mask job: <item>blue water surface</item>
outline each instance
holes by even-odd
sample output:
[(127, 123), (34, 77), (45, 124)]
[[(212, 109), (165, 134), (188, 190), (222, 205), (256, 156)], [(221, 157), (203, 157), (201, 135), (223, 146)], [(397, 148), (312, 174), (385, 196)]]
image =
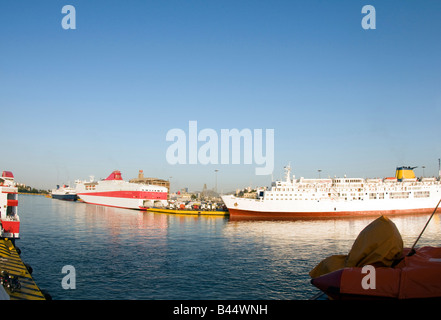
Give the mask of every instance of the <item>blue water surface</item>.
[[(136, 300), (168, 299), (193, 300), (244, 299), (289, 300), (308, 299), (319, 291), (310, 284), (309, 271), (324, 258), (333, 254), (347, 254), (359, 232), (375, 218), (292, 221), (232, 221), (227, 217), (190, 216), (166, 214), (98, 206), (82, 203), (67, 202), (34, 195), (19, 195), (19, 213), (21, 221), (21, 238), (15, 243), (22, 251), (21, 256), (24, 262), (30, 264), (34, 270), (33, 277), (39, 287), (49, 292), (53, 299)], [(392, 217), (402, 235), (406, 246), (411, 246), (430, 215), (414, 216)], [(440, 218), (435, 215), (418, 245), (440, 245)], [(64, 289), (62, 283), (65, 276), (73, 276), (72, 272), (62, 274), (63, 266), (72, 266), (75, 271), (75, 283), (69, 282), (76, 289)]]

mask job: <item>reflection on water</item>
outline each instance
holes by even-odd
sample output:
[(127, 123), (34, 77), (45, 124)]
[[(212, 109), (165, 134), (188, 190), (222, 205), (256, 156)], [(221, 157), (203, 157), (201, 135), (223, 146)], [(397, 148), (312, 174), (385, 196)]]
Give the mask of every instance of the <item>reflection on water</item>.
[[(187, 216), (147, 212), (60, 201), (37, 196), (20, 196), (21, 239), (16, 242), (22, 250), (22, 259), (33, 267), (35, 279), (39, 286), (49, 291), (54, 299), (307, 299), (318, 291), (310, 285), (308, 272), (325, 257), (334, 254), (347, 254), (360, 231), (375, 218), (355, 218), (332, 220), (274, 221), (231, 221), (227, 218), (216, 216)], [(411, 247), (430, 215), (411, 216), (391, 217), (402, 235), (405, 246)], [(441, 226), (438, 214), (432, 220), (417, 246), (429, 245), (439, 246)], [(60, 286), (63, 275), (60, 271), (64, 265), (72, 265), (76, 268), (77, 281), (75, 290), (65, 290)]]

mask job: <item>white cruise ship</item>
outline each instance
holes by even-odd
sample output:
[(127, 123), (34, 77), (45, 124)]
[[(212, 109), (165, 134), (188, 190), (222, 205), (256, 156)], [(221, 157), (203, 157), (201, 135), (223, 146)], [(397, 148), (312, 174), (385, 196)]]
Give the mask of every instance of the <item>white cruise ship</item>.
[[(419, 181), (415, 176), (412, 167), (398, 167), (394, 178), (377, 179), (349, 178), (317, 179), (294, 178), (290, 176), (291, 169), (288, 165), (285, 169), (285, 180), (273, 182), (269, 190), (258, 190), (256, 199), (242, 198), (231, 195), (223, 196), (222, 198), (230, 213), (230, 217), (275, 218), (304, 218), (381, 215), (421, 213), (432, 213), (441, 197), (441, 184), (439, 178), (423, 178)], [(440, 207), (437, 212), (441, 212)]]
[(82, 200), (87, 203), (106, 206), (144, 210), (150, 207), (161, 207), (167, 205), (167, 196), (168, 192), (167, 188), (161, 186), (132, 183), (123, 180), (120, 171), (114, 170), (105, 180), (95, 181), (92, 176), (90, 181), (76, 181), (76, 191), (78, 196)]

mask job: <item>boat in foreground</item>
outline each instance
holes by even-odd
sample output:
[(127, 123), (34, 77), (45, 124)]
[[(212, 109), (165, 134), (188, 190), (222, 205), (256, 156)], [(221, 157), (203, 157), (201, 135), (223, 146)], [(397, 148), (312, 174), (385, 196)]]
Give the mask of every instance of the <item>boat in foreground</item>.
[(312, 284), (333, 300), (400, 299), (441, 299), (441, 247), (433, 247), (427, 246), (416, 249), (412, 248), (403, 248), (402, 238), (393, 222), (382, 215), (366, 227), (359, 235), (355, 241), (348, 255), (336, 255), (330, 256), (321, 261), (310, 273)]
[(106, 179), (99, 181), (95, 181), (92, 176), (90, 181), (76, 181), (76, 190), (77, 194), (81, 200), (87, 203), (106, 206), (124, 208), (143, 210), (148, 207), (157, 206), (164, 206), (167, 202), (167, 188), (161, 186), (140, 184), (127, 182), (123, 180), (120, 171), (115, 170)]
[[(256, 199), (238, 197), (231, 195), (221, 197), (229, 211), (232, 218), (261, 218), (265, 219), (294, 218), (320, 218), (358, 216), (372, 216), (402, 214), (430, 213), (441, 196), (441, 184), (439, 178), (423, 178), (419, 181), (415, 176), (412, 167), (397, 167), (395, 177), (380, 179), (346, 178), (320, 179), (291, 178), (291, 168), (287, 165), (284, 181), (273, 182), (270, 190), (258, 189)], [(441, 208), (437, 211), (441, 212)]]

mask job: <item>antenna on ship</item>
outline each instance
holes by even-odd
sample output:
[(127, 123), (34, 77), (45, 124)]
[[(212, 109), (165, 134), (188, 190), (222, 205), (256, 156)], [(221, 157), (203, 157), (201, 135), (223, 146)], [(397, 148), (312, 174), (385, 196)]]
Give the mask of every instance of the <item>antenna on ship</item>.
[(290, 161), (288, 165), (284, 167), (286, 174), (286, 182), (290, 182), (289, 183), (291, 182), (290, 178), (290, 174), (291, 170)]
[(439, 177), (441, 177), (441, 160), (439, 157), (438, 161), (439, 171)]

